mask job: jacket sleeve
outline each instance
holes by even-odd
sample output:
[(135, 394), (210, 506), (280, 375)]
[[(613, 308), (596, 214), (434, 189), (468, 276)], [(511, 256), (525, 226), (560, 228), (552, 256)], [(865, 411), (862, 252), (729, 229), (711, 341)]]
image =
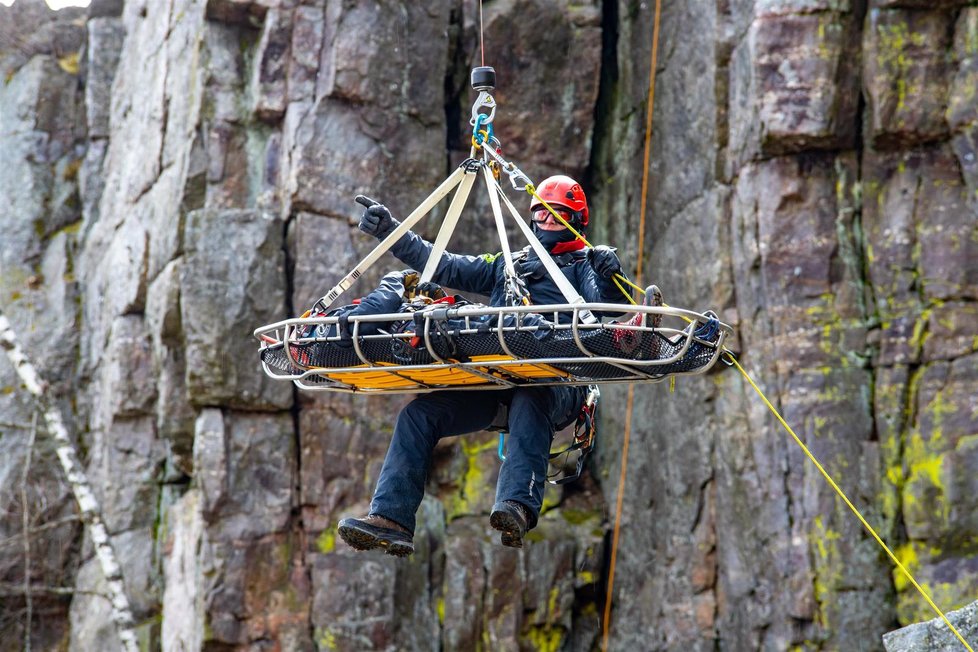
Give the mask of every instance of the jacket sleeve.
[[(628, 303), (625, 295), (612, 280), (599, 277), (589, 263), (584, 259), (574, 265), (577, 279), (576, 285), (584, 300), (589, 303)], [(621, 311), (606, 311), (595, 313), (599, 316), (606, 316), (611, 317), (620, 315), (627, 311), (626, 307)]]
[[(405, 276), (414, 270), (406, 270), (388, 273), (381, 281), (378, 287), (365, 296), (348, 312), (346, 316), (387, 314), (399, 312), (404, 302), (405, 282)], [(359, 334), (364, 335), (375, 334), (384, 324), (380, 322), (365, 321), (360, 323)]]
[(361, 299), (358, 305), (350, 314), (365, 315), (397, 313), (404, 302), (405, 282), (405, 276), (414, 270), (405, 270), (403, 271), (391, 272), (382, 278), (378, 287)]
[[(496, 281), (496, 261), (499, 254), (487, 254), (476, 256), (453, 254), (445, 251), (438, 265), (432, 279), (436, 283), (465, 292), (479, 293), (487, 295), (491, 294)], [(399, 260), (417, 270), (423, 270), (434, 245), (412, 232), (408, 232), (390, 250)]]

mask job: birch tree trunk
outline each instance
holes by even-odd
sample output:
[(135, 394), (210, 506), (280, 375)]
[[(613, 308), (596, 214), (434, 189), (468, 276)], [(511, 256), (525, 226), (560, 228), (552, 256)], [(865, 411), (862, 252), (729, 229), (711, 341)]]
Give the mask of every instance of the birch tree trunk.
[(49, 433), (54, 437), (57, 445), (57, 454), (84, 521), (87, 526), (109, 589), (113, 620), (116, 624), (121, 643), (125, 652), (138, 652), (139, 648), (134, 629), (134, 622), (121, 571), (106, 528), (101, 518), (99, 505), (90, 486), (59, 410), (47, 400), (44, 382), (17, 343), (15, 335), (8, 320), (0, 312), (0, 344), (26, 387), (42, 406)]

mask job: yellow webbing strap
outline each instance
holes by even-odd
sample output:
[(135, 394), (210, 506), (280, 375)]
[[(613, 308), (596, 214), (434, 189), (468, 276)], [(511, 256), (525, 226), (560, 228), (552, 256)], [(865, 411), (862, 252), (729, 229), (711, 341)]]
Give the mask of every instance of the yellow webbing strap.
[(928, 594), (918, 583), (907, 568), (895, 555), (833, 479), (810, 450), (801, 440), (739, 363), (736, 358), (728, 351), (726, 356), (740, 372), (785, 429), (838, 495), (845, 503), (900, 570), (961, 642), (969, 652), (975, 652), (972, 648)]

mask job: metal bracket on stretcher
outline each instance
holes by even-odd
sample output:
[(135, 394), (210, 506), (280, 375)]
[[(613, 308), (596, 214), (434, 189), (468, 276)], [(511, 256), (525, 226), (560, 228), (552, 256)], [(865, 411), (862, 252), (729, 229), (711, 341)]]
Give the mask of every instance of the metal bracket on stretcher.
[[(413, 313), (289, 319), (256, 329), (263, 369), (270, 377), (291, 381), (306, 390), (377, 393), (417, 393), (445, 389), (503, 389), (525, 385), (588, 385), (611, 382), (656, 383), (674, 375), (702, 374), (714, 366), (732, 329), (710, 313), (702, 314), (678, 308), (577, 303), (571, 304), (507, 307), (464, 306), (456, 308), (433, 306)], [(585, 322), (581, 315), (626, 309), (634, 316), (624, 322)], [(382, 323), (381, 332), (362, 336), (359, 331), (365, 322)], [(570, 321), (559, 324), (561, 314)]]

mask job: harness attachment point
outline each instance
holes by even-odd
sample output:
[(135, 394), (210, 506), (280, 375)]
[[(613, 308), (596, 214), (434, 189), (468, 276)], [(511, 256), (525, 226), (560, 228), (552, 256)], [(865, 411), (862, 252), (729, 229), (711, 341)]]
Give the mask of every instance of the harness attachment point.
[(476, 127), (480, 122), (488, 126), (493, 121), (496, 109), (496, 102), (492, 95), (485, 91), (481, 91), (479, 96), (472, 106), (470, 124)]
[(588, 457), (594, 449), (597, 431), (596, 407), (601, 394), (598, 385), (589, 385), (589, 390), (575, 424), (573, 442), (566, 448), (550, 455), (550, 460), (562, 455), (566, 455), (575, 450), (579, 452), (574, 474), (555, 479), (547, 478), (551, 484), (560, 485), (572, 482), (578, 479), (582, 473)]

